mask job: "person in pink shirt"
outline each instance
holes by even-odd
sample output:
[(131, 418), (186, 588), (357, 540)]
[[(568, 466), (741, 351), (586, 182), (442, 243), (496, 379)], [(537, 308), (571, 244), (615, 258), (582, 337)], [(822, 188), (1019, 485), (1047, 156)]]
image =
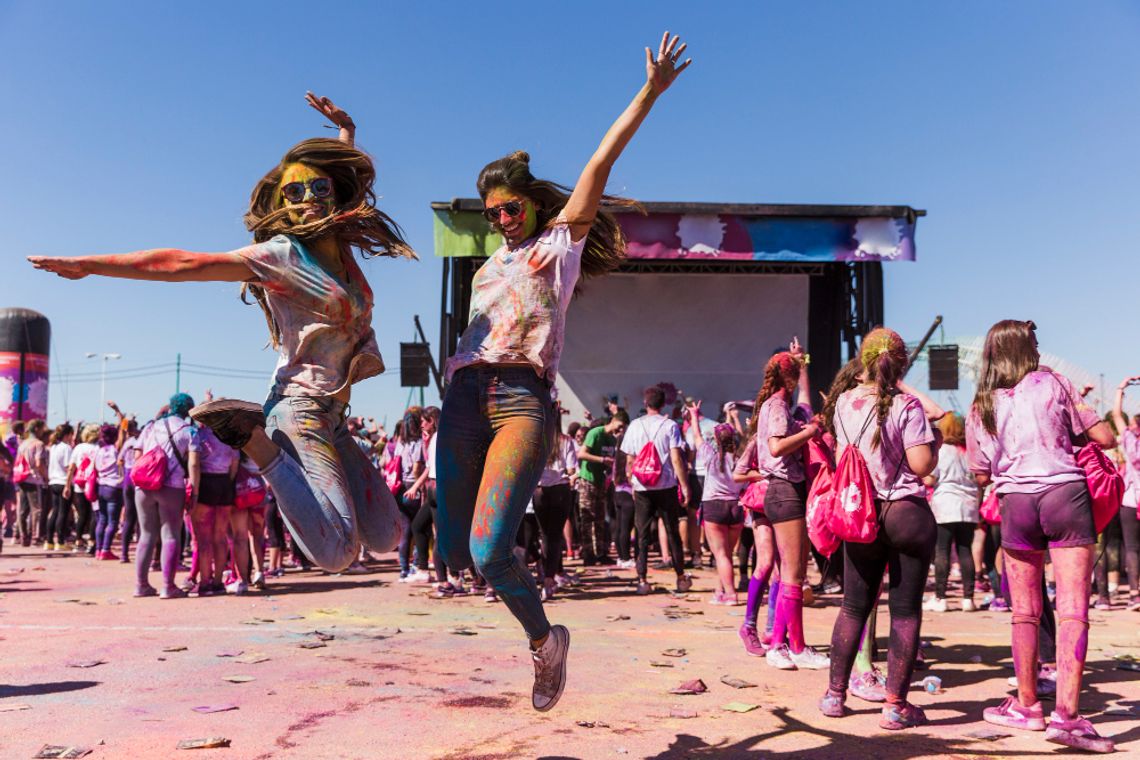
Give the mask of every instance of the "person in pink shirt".
[[(1002, 520), (1001, 540), (1012, 598), (1012, 648), (1019, 693), (983, 711), (986, 722), (1024, 730), (1046, 730), (1047, 741), (1090, 751), (1112, 752), (1114, 741), (1099, 736), (1089, 721), (1079, 715), (1078, 700), (1088, 644), (1090, 577), (1093, 568), (1096, 538), (1089, 491), (1083, 470), (1075, 457), (1076, 444), (1091, 441), (1110, 449), (1117, 443), (1110, 429), (1083, 400), (1068, 379), (1041, 365), (1033, 321), (1005, 320), (993, 325), (986, 337), (975, 399), (967, 423), (967, 449), (970, 468), (981, 486), (993, 482), (999, 498)], [(1038, 629), (1043, 610), (1042, 577), (1046, 549), (1053, 563), (1059, 624), (1056, 705), (1047, 727), (1042, 707), (1037, 697)]]
[(755, 410), (748, 427), (754, 442), (754, 455), (750, 451), (735, 468), (737, 482), (767, 480), (764, 502), (764, 516), (771, 523), (780, 564), (780, 584), (770, 648), (765, 655), (767, 664), (779, 669), (826, 669), (829, 665), (828, 657), (805, 645), (803, 628), (803, 588), (807, 559), (806, 502), (807, 490), (804, 449), (810, 439), (821, 431), (821, 425), (816, 420), (803, 424), (793, 416), (793, 395), (799, 390), (799, 404), (810, 417), (810, 389), (807, 385), (807, 373), (803, 371), (805, 353), (794, 338), (789, 350), (775, 354), (766, 364), (763, 384), (755, 400)]
[(1124, 459), (1124, 473), (1126, 488), (1120, 512), (1125, 558), (1124, 563), (1128, 578), (1129, 592), (1128, 610), (1140, 610), (1140, 524), (1137, 517), (1137, 507), (1140, 502), (1140, 413), (1127, 420), (1123, 410), (1125, 390), (1130, 385), (1140, 384), (1140, 375), (1124, 380), (1117, 389), (1113, 412), (1113, 422), (1119, 434), (1120, 449)]
[(922, 480), (937, 465), (937, 441), (927, 418), (943, 416), (942, 410), (899, 387), (909, 363), (906, 345), (896, 332), (879, 327), (863, 338), (860, 352), (864, 373), (862, 382), (827, 403), (833, 409), (837, 461), (849, 446), (856, 446), (864, 458), (874, 489), (873, 498), (878, 521), (877, 535), (871, 543), (846, 542), (844, 549), (844, 600), (832, 633), (830, 685), (820, 702), (820, 711), (829, 718), (846, 715), (845, 698), (866, 625), (878, 599), (884, 571), (888, 571), (891, 630), (884, 704), (879, 726), (892, 731), (925, 724), (925, 713), (907, 700), (920, 642), (922, 599), (936, 540), (936, 525)]

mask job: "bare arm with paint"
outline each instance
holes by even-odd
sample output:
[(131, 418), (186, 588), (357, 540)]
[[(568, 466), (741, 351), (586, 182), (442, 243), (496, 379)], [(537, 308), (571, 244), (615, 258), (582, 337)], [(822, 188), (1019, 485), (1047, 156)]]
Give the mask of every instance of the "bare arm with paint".
[(1126, 379), (1118, 386), (1112, 411), (1112, 418), (1118, 434), (1122, 434), (1128, 427), (1127, 419), (1123, 411), (1123, 406), (1125, 391), (1126, 387), (1134, 383), (1140, 382), (1140, 376), (1134, 376)]
[(254, 275), (237, 251), (222, 253), (198, 253), (172, 248), (161, 248), (129, 253), (72, 257), (51, 257), (31, 256), (27, 258), (36, 269), (55, 273), (67, 279), (82, 279), (90, 274), (129, 279), (175, 282), (182, 281), (217, 281), (240, 282), (254, 279)]
[(354, 146), (355, 126), (353, 119), (342, 109), (335, 105), (329, 98), (316, 96), (311, 92), (306, 92), (306, 100), (309, 105), (321, 113), (339, 129), (338, 139), (349, 146)]
[(594, 219), (613, 165), (647, 116), (656, 100), (691, 63), (690, 58), (678, 66), (677, 63), (686, 47), (675, 35), (671, 41), (666, 31), (655, 59), (649, 48), (645, 48), (647, 81), (624, 111), (609, 129), (583, 171), (562, 213), (570, 225), (571, 237), (575, 242), (587, 235)]

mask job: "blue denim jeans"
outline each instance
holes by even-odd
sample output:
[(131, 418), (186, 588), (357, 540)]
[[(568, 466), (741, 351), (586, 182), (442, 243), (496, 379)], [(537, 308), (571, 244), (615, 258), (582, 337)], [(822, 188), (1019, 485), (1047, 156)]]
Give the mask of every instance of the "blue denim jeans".
[(388, 552), (398, 544), (405, 522), (381, 474), (371, 463), (349, 433), (346, 420), (346, 405), (329, 397), (280, 396), (272, 393), (265, 404), (266, 433), (282, 450), (276, 459), (261, 470), (275, 497), (280, 514), (295, 540), (312, 560), (325, 570), (336, 572), (345, 568), (357, 558), (361, 542), (376, 552)]
[(550, 628), (531, 572), (519, 563), (513, 551), (526, 506), (535, 491), (558, 426), (548, 384), (529, 368), (480, 365), (459, 370), (447, 389), (442, 407), (437, 444), (438, 543), (448, 567), (455, 570), (475, 566), (496, 591), (533, 641), (544, 637)]

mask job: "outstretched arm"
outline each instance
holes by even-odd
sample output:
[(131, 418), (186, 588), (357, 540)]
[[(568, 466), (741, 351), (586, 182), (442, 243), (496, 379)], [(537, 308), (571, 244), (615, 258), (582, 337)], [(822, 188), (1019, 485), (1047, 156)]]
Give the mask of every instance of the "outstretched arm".
[(55, 273), (67, 279), (80, 279), (89, 275), (100, 275), (120, 278), (159, 281), (223, 281), (240, 282), (253, 279), (254, 275), (237, 251), (225, 253), (197, 253), (171, 248), (162, 248), (123, 254), (99, 255), (75, 257), (53, 257), (31, 256), (27, 258), (35, 268)]
[(1127, 419), (1124, 414), (1123, 409), (1124, 396), (1126, 387), (1135, 382), (1140, 381), (1140, 377), (1131, 377), (1123, 381), (1117, 388), (1112, 414), (1113, 421), (1118, 434), (1122, 434), (1128, 427)]
[(630, 104), (609, 129), (583, 171), (563, 211), (570, 226), (572, 241), (581, 240), (588, 232), (596, 213), (613, 165), (642, 123), (656, 100), (691, 62), (689, 58), (678, 67), (677, 63), (686, 47), (676, 35), (670, 40), (667, 31), (662, 40), (656, 57), (646, 48), (646, 82)]
[(810, 360), (807, 353), (803, 349), (798, 340), (798, 336), (794, 336), (789, 345), (789, 352), (800, 364), (800, 375), (799, 373), (797, 400), (800, 405), (806, 405), (810, 411), (812, 408), (809, 374), (807, 370), (807, 367)]
[(350, 146), (354, 146), (355, 126), (353, 119), (342, 109), (336, 106), (329, 98), (315, 96), (311, 91), (306, 93), (306, 100), (309, 105), (321, 113), (339, 129), (339, 140)]

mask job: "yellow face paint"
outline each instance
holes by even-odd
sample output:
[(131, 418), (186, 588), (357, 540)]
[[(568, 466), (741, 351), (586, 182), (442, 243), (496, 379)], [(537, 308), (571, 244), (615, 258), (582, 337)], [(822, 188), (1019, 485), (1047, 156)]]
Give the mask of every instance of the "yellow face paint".
[[(496, 230), (500, 231), (509, 244), (516, 245), (532, 237), (537, 229), (537, 215), (533, 202), (524, 196), (505, 187), (496, 187), (489, 192), (484, 200), (484, 208), (501, 208), (498, 219), (492, 223)], [(511, 202), (521, 203), (521, 210), (517, 216), (511, 217), (501, 207)]]
[[(280, 205), (289, 210), (289, 218), (295, 224), (306, 224), (318, 221), (332, 214), (335, 208), (335, 193), (330, 193), (325, 197), (317, 197), (322, 184), (315, 180), (326, 180), (331, 186), (332, 182), (331, 177), (305, 164), (299, 163), (291, 163), (286, 166), (278, 186), (278, 197)], [(291, 201), (285, 197), (283, 190), (288, 185), (301, 185), (304, 193), (300, 201)]]

